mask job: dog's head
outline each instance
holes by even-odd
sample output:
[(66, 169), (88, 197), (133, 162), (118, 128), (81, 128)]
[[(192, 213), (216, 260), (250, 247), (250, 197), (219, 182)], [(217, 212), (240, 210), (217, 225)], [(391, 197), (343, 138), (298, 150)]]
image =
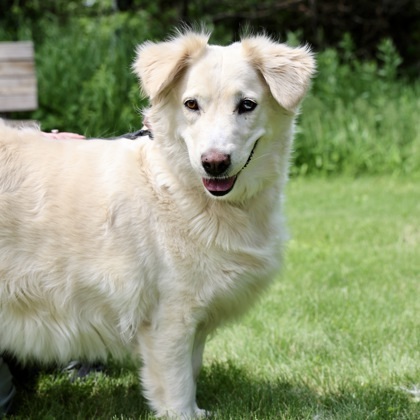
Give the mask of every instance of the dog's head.
[[(176, 170), (191, 183), (200, 182), (204, 190), (213, 197), (223, 197), (229, 199), (241, 199), (254, 194), (266, 184), (286, 174), (293, 128), (293, 120), (300, 102), (305, 94), (315, 67), (312, 55), (307, 48), (292, 48), (275, 42), (265, 36), (252, 36), (226, 47), (209, 45), (207, 34), (188, 32), (166, 42), (158, 43), (148, 42), (139, 46), (134, 69), (140, 78), (142, 89), (149, 98), (152, 106), (148, 118), (154, 132), (156, 140), (176, 142), (170, 145), (172, 156), (181, 166)], [(188, 156), (189, 163), (183, 162), (183, 156)], [(185, 174), (185, 165), (190, 173)]]

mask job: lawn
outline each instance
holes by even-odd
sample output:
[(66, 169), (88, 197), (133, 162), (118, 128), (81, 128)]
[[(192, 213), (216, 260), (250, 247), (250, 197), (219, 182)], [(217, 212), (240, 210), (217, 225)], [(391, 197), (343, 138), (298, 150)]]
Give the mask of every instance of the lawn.
[[(418, 181), (398, 178), (336, 178), (295, 178), (288, 185), (286, 209), (291, 238), (287, 247), (284, 270), (259, 304), (241, 321), (218, 332), (208, 344), (198, 391), (198, 404), (214, 412), (219, 419), (420, 419), (420, 190)], [(42, 374), (32, 388), (21, 393), (14, 418), (71, 419), (99, 418), (110, 419), (150, 418), (145, 402), (139, 395), (140, 387), (134, 367), (130, 364), (121, 365), (110, 363), (107, 373), (72, 383), (65, 374)]]

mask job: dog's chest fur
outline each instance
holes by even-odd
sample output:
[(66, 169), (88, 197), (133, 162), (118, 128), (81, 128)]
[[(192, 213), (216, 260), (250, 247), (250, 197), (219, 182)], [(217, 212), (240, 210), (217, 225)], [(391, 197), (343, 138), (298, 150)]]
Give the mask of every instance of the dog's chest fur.
[(195, 197), (194, 201), (177, 203), (167, 199), (165, 208), (156, 219), (161, 222), (157, 239), (161, 246), (163, 258), (170, 277), (161, 279), (164, 296), (169, 289), (171, 293), (180, 293), (183, 297), (195, 301), (195, 305), (203, 310), (216, 326), (220, 322), (241, 314), (260, 294), (278, 271), (281, 261), (281, 253), (284, 236), (283, 222), (280, 216), (280, 203), (274, 187), (249, 203), (242, 205), (234, 205), (227, 202), (218, 202), (209, 200), (198, 191), (191, 190), (191, 197)]

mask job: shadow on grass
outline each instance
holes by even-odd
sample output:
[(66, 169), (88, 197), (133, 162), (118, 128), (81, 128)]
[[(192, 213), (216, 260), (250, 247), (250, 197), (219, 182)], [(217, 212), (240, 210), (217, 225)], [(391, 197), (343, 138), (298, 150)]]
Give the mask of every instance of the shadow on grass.
[(270, 380), (261, 380), (230, 362), (225, 363), (214, 363), (203, 370), (198, 387), (198, 404), (204, 408), (212, 411), (217, 419), (309, 419), (314, 420), (335, 419), (339, 420), (376, 419), (386, 420), (407, 419), (420, 419), (420, 405), (411, 400), (403, 391), (393, 388), (383, 388), (374, 385), (360, 386), (350, 384), (340, 391), (318, 393), (297, 379), (287, 381), (280, 378), (274, 381)]
[[(204, 368), (199, 380), (197, 398), (199, 406), (212, 412), (216, 419), (350, 419), (413, 419), (420, 418), (419, 404), (410, 401), (407, 395), (397, 389), (381, 388), (373, 385), (361, 387), (350, 385), (340, 391), (319, 393), (298, 380), (291, 379), (287, 381), (280, 378), (276, 381), (262, 380), (245, 370), (230, 362), (213, 364)], [(90, 375), (83, 380), (71, 381), (67, 375), (60, 373), (41, 373), (32, 386), (21, 389), (15, 403), (13, 419), (144, 419), (153, 418), (142, 395), (135, 366), (128, 364), (123, 366), (111, 364), (104, 373)]]
[(71, 373), (64, 373), (58, 370), (45, 370), (28, 372), (28, 382), (19, 384), (16, 399), (13, 405), (11, 419), (17, 419), (140, 419), (150, 418), (150, 413), (145, 400), (142, 396), (136, 368), (133, 364), (129, 363), (122, 365), (111, 362), (105, 369), (104, 372), (92, 373), (82, 379), (73, 380)]

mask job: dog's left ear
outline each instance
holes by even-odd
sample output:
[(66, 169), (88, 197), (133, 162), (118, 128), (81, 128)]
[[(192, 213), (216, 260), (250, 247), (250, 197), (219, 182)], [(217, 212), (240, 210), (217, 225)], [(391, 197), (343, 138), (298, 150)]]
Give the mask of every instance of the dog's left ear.
[(133, 65), (133, 69), (139, 78), (143, 92), (149, 97), (152, 102), (160, 96), (165, 90), (189, 64), (201, 55), (204, 51), (208, 43), (209, 35), (203, 32), (199, 33), (187, 31), (168, 41), (159, 43), (147, 42), (138, 46), (137, 51), (137, 57)]
[(295, 111), (300, 102), (303, 98), (310, 84), (310, 80), (315, 71), (315, 62), (312, 52), (306, 47), (292, 48), (284, 44), (276, 43), (264, 35), (247, 38), (242, 40), (242, 46), (248, 58), (251, 62), (261, 73), (268, 85), (275, 100), (284, 108), (289, 111)]

